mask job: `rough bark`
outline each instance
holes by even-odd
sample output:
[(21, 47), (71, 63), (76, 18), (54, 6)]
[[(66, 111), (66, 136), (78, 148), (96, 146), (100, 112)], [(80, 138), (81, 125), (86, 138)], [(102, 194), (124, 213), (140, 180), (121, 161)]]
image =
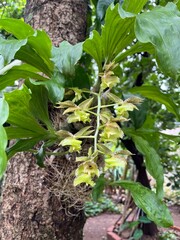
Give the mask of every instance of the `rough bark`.
[[(83, 239), (83, 227), (85, 222), (85, 218), (82, 208), (82, 200), (87, 194), (81, 189), (74, 189), (72, 182), (72, 176), (71, 172), (77, 165), (72, 161), (75, 159), (62, 158), (46, 159), (47, 167), (43, 169), (38, 167), (34, 156), (30, 153), (19, 153), (10, 160), (6, 174), (2, 193), (0, 209), (1, 210), (0, 221), (0, 239), (5, 240), (79, 240)], [(54, 44), (57, 45), (63, 40), (67, 40), (73, 44), (84, 40), (86, 31), (87, 1), (83, 0), (28, 0), (25, 13), (25, 18), (33, 27), (43, 29), (48, 32)], [(56, 121), (61, 118), (60, 114), (56, 111)]]
[(73, 44), (84, 40), (86, 32), (86, 24), (87, 4), (87, 0), (28, 0), (26, 5), (25, 18), (26, 22), (30, 23), (34, 28), (40, 28), (46, 30), (55, 45), (58, 45), (62, 40), (66, 40)]

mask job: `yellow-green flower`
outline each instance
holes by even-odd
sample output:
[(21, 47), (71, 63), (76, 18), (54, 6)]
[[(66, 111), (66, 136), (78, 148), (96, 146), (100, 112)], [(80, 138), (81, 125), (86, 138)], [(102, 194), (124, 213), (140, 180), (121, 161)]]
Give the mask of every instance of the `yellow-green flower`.
[(102, 133), (100, 135), (101, 138), (99, 139), (103, 142), (116, 142), (119, 138), (123, 138), (124, 134), (123, 132), (116, 122), (111, 122), (106, 124), (104, 129)]
[(82, 121), (83, 123), (90, 122), (90, 114), (82, 110), (78, 109), (79, 110), (75, 110), (73, 114), (69, 115), (67, 119), (68, 123), (77, 122), (78, 122)]
[(95, 176), (99, 176), (99, 171), (98, 167), (96, 163), (92, 161), (87, 161), (85, 162), (80, 165), (79, 166), (77, 170), (76, 171), (76, 176), (83, 174), (87, 174), (93, 177), (93, 176), (97, 175)]
[(69, 146), (70, 148), (69, 147), (69, 152), (80, 151), (81, 149), (81, 145), (82, 141), (78, 140), (73, 137), (68, 137), (64, 139), (60, 142), (60, 145), (65, 146)]

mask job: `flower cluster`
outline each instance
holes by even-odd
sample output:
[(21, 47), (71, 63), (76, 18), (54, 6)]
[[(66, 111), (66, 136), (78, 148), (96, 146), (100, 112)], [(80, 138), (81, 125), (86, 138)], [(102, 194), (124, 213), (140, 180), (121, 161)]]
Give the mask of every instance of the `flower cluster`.
[[(106, 171), (107, 169), (117, 167), (132, 154), (128, 151), (121, 151), (117, 152), (112, 150), (124, 136), (124, 133), (122, 129), (122, 123), (129, 120), (129, 116), (128, 112), (138, 109), (136, 105), (142, 102), (141, 98), (135, 97), (129, 98), (124, 101), (110, 91), (119, 81), (118, 77), (114, 75), (113, 69), (115, 64), (110, 64), (105, 67), (103, 74), (100, 74), (101, 81), (100, 86), (99, 93), (95, 93), (84, 89), (71, 88), (68, 93), (74, 93), (74, 98), (70, 101), (66, 101), (57, 103), (57, 107), (60, 108), (65, 109), (63, 113), (67, 115), (67, 119), (68, 123), (75, 123), (80, 122), (87, 125), (75, 134), (64, 130), (59, 130), (57, 133), (61, 140), (60, 145), (69, 147), (69, 152), (78, 152), (80, 155), (84, 139), (90, 139), (94, 146), (89, 149), (87, 156), (80, 156), (76, 157), (76, 162), (81, 162), (75, 172), (76, 177), (74, 181), (75, 186), (82, 183), (88, 184), (92, 186), (95, 184), (94, 180), (99, 176), (100, 172), (97, 162), (100, 156), (104, 158), (104, 167), (100, 170)], [(84, 100), (84, 93), (89, 94), (90, 97)], [(97, 119), (94, 127), (92, 123), (91, 119)]]

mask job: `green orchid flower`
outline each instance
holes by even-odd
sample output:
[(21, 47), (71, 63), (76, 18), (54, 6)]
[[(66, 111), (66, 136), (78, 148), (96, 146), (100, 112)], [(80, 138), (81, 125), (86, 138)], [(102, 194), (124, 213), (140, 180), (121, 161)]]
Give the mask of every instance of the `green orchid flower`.
[(68, 137), (64, 139), (60, 142), (60, 145), (65, 146), (69, 146), (70, 148), (69, 147), (69, 152), (73, 152), (78, 151), (78, 153), (81, 149), (81, 147), (82, 141), (78, 140), (73, 137)]
[(120, 138), (123, 138), (124, 134), (120, 127), (119, 126), (116, 122), (110, 122), (106, 124), (104, 129), (102, 133), (100, 135), (101, 138), (100, 139), (101, 142), (118, 142), (116, 141)]

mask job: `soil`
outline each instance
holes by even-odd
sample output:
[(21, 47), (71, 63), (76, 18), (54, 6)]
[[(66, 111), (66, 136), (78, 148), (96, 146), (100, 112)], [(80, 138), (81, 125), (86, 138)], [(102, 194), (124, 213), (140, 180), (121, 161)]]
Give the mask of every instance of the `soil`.
[[(93, 217), (88, 218), (88, 219), (86, 222), (84, 229), (84, 236), (83, 240), (106, 240), (106, 234), (107, 228), (113, 225), (118, 220), (120, 215), (118, 214), (106, 213), (102, 213), (101, 215)], [(174, 226), (179, 227), (180, 229), (180, 206), (176, 206), (178, 205), (174, 206), (171, 206), (170, 209), (174, 222)], [(177, 233), (177, 239), (175, 240), (180, 240), (180, 232), (178, 232), (174, 230), (170, 230), (171, 232), (173, 231), (176, 235)], [(167, 231), (170, 229), (160, 229), (160, 231)]]

